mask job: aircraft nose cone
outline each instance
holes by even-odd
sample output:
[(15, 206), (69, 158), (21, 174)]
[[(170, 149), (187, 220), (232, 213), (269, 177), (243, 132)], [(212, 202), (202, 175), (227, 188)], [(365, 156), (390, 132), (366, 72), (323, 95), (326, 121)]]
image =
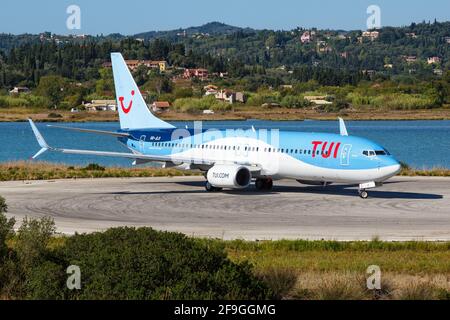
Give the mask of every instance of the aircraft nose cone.
[(393, 170), (392, 174), (394, 175), (398, 174), (401, 170), (401, 167), (400, 163), (396, 162), (398, 163), (392, 166), (392, 172)]
[(383, 176), (383, 180), (387, 179), (394, 176), (400, 172), (401, 170), (401, 165), (397, 160), (393, 159), (389, 159), (389, 160), (383, 162), (384, 165), (382, 171)]

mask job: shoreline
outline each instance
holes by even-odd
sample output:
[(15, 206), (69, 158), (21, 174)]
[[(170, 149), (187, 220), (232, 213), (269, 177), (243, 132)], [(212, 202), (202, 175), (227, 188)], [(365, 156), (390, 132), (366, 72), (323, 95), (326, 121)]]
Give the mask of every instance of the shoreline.
[[(170, 111), (156, 115), (161, 119), (167, 121), (245, 121), (249, 120), (278, 121), (294, 121), (317, 120), (331, 121), (341, 117), (345, 120), (354, 121), (400, 121), (423, 120), (450, 120), (450, 109), (445, 108), (439, 109), (399, 110), (364, 110), (333, 112), (327, 113), (309, 109), (291, 109), (287, 108), (267, 109), (260, 109), (255, 110), (255, 107), (238, 107), (234, 111), (224, 112), (219, 112), (211, 115), (201, 114), (193, 114)], [(28, 110), (25, 108), (16, 108), (12, 109), (0, 109), (0, 122), (23, 122), (30, 118), (37, 122), (118, 122), (118, 113), (105, 111), (91, 112), (82, 111), (77, 113), (71, 113), (70, 111), (46, 110)], [(55, 112), (58, 116), (50, 115)]]
[[(43, 180), (68, 179), (97, 178), (131, 178), (189, 176), (198, 176), (202, 174), (197, 171), (187, 171), (176, 168), (135, 167), (131, 168), (121, 167), (104, 167), (97, 164), (90, 164), (85, 167), (42, 162), (16, 161), (14, 162), (6, 162), (0, 163), (0, 181), (20, 181)], [(450, 168), (435, 168), (424, 170), (409, 168), (404, 168), (397, 176), (424, 177), (450, 177)]]

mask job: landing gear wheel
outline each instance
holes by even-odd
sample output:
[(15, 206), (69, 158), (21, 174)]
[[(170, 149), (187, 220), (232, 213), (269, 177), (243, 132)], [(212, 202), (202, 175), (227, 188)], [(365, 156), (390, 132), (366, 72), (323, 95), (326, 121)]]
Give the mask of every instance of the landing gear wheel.
[(255, 188), (259, 191), (267, 191), (272, 189), (273, 185), (273, 180), (270, 178), (257, 178), (255, 182)]
[(215, 188), (207, 181), (205, 185), (205, 188), (207, 192), (213, 192)]
[(264, 189), (265, 184), (265, 180), (261, 179), (256, 179), (255, 184), (255, 186), (256, 190), (260, 191)]
[(205, 188), (207, 192), (215, 192), (222, 191), (222, 189), (223, 188), (215, 187), (212, 185), (207, 181), (205, 185)]
[(268, 191), (272, 189), (273, 187), (273, 180), (270, 178), (269, 177), (266, 181), (266, 186), (265, 186)]
[(368, 192), (364, 190), (360, 190), (359, 192), (359, 196), (363, 199), (367, 199), (368, 197)]

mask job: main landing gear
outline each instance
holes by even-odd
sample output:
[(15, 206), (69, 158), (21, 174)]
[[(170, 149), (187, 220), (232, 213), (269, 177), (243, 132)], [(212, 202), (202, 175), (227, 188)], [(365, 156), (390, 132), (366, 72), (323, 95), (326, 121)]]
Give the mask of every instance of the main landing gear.
[(270, 178), (257, 178), (255, 182), (255, 186), (258, 191), (268, 191), (272, 189), (273, 185), (273, 180)]
[(205, 188), (207, 192), (218, 192), (223, 190), (222, 188), (216, 187), (215, 187), (212, 185), (207, 181), (205, 185)]

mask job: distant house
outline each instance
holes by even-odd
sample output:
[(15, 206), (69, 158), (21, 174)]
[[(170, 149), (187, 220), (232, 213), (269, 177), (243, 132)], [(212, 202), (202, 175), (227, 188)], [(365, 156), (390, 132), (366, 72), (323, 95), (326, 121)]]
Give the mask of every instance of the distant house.
[(168, 111), (170, 107), (170, 103), (167, 101), (156, 101), (150, 106), (153, 112), (163, 112)]
[(71, 108), (70, 112), (73, 113), (78, 113), (79, 112), (78, 108)]
[(325, 45), (327, 46), (323, 46), (319, 45), (321, 46), (318, 45), (317, 50), (318, 52), (327, 53), (332, 52), (333, 48), (332, 50), (332, 47)]
[(406, 37), (416, 39), (417, 37), (417, 35), (416, 34), (412, 32), (413, 33), (406, 33)]
[(309, 102), (311, 102), (315, 104), (316, 105), (331, 105), (332, 103), (332, 102), (322, 99), (314, 99)]
[(235, 94), (235, 98), (236, 102), (238, 102), (245, 103), (246, 101), (246, 95), (242, 92), (236, 92)]
[(209, 74), (207, 69), (202, 68), (192, 69), (187, 68), (184, 70), (183, 77), (183, 78), (188, 79), (197, 78), (203, 80), (209, 79), (208, 78)]
[(244, 103), (246, 101), (246, 97), (244, 93), (242, 92), (234, 92), (230, 90), (226, 89), (225, 89), (218, 91), (215, 95), (216, 99), (228, 102), (229, 103), (240, 102)]
[(205, 92), (205, 96), (209, 96), (211, 95), (215, 96), (218, 92), (217, 89), (215, 89), (209, 88), (211, 89), (207, 89)]
[(164, 72), (167, 70), (168, 66), (167, 62), (163, 60), (158, 61), (150, 60), (143, 60), (142, 63), (143, 64), (152, 69), (159, 69), (160, 72)]
[(386, 69), (392, 69), (393, 68), (393, 64), (385, 64), (384, 67)]
[(203, 89), (205, 92), (205, 96), (214, 95), (216, 95), (218, 91), (218, 87), (214, 85), (207, 85), (203, 87)]
[(364, 69), (363, 71), (362, 69), (362, 74), (369, 75), (367, 76), (372, 76), (376, 74), (376, 71), (371, 69), (368, 70)]
[(333, 103), (324, 99), (328, 97), (324, 95), (322, 96), (304, 96), (304, 99), (308, 101), (317, 105), (328, 105)]
[(447, 42), (446, 43), (450, 44), (450, 37), (446, 37), (443, 39)]
[(102, 111), (117, 111), (117, 107), (116, 100), (93, 100), (89, 103), (86, 103), (83, 105), (86, 110), (91, 112)]
[[(125, 62), (128, 67), (131, 71), (133, 71), (139, 67), (139, 66), (144, 65), (149, 68), (153, 69), (157, 69), (161, 72), (163, 72), (167, 70), (168, 66), (167, 62), (162, 60), (158, 61), (150, 60), (125, 60)], [(111, 67), (111, 63), (110, 62), (106, 62), (102, 64), (105, 67)]]
[(19, 87), (14, 87), (13, 89), (8, 92), (11, 94), (16, 94), (25, 93), (29, 93), (30, 91), (31, 90), (27, 87), (17, 86)]
[(436, 56), (432, 56), (434, 57), (430, 57), (427, 59), (427, 63), (430, 64), (437, 64), (441, 62), (441, 58)]
[(441, 76), (443, 75), (443, 70), (439, 69), (434, 69), (433, 72), (435, 74)]
[(313, 39), (313, 35), (310, 31), (306, 31), (301, 35), (300, 39), (301, 43), (305, 44), (310, 43)]
[(140, 61), (138, 60), (125, 60), (125, 62), (129, 69), (133, 71), (133, 70), (138, 69), (136, 68), (140, 65)]
[(417, 61), (417, 57), (415, 56), (403, 56), (403, 59), (408, 63), (413, 63)]
[(219, 100), (226, 101), (230, 103), (234, 103), (236, 100), (236, 98), (235, 93), (230, 90), (226, 89), (223, 89), (216, 93), (215, 97)]
[(365, 31), (362, 33), (362, 37), (365, 38), (367, 38), (371, 40), (372, 41), (376, 40), (379, 36), (379, 32), (377, 31)]

